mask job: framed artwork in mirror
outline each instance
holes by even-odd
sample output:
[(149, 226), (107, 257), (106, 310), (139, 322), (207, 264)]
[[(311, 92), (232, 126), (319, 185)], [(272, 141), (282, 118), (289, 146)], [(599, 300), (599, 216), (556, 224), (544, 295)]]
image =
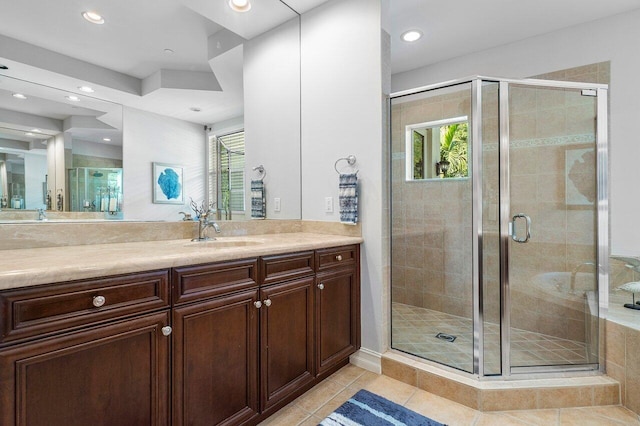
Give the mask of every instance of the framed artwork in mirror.
[(184, 168), (180, 165), (152, 162), (152, 173), (153, 179), (152, 183), (153, 203), (160, 204), (184, 204)]

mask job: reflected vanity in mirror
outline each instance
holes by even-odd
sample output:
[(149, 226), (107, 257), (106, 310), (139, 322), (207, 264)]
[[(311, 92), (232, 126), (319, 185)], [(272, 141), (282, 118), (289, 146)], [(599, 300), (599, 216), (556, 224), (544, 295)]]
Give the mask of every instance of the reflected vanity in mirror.
[[(74, 212), (95, 213), (85, 218), (108, 215), (117, 216), (122, 206), (122, 111), (121, 105), (13, 78), (0, 75), (0, 197), (3, 214), (0, 219), (19, 219), (18, 210), (42, 210), (60, 212)], [(92, 180), (78, 178), (82, 174), (91, 174)], [(119, 178), (109, 179), (115, 173)], [(107, 178), (98, 179), (101, 174)]]

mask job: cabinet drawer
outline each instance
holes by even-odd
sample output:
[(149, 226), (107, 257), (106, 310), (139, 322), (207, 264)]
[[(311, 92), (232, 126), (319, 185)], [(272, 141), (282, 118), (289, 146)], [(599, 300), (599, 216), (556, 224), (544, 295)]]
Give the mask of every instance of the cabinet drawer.
[(221, 295), (227, 293), (248, 289), (257, 286), (257, 259), (244, 260), (216, 263), (196, 266), (173, 268), (173, 299), (174, 305)]
[(120, 317), (170, 307), (169, 284), (169, 271), (163, 270), (129, 275), (78, 281), (4, 291), (0, 293), (0, 316), (2, 323), (0, 342), (7, 342), (34, 336), (40, 336), (63, 330), (74, 329), (82, 326)]
[(316, 258), (317, 270), (320, 271), (330, 268), (345, 266), (353, 266), (357, 264), (359, 254), (358, 245), (351, 245), (349, 246), (335, 247), (316, 251)]
[(276, 282), (281, 282), (314, 274), (314, 253), (310, 251), (290, 254), (261, 257), (261, 284), (270, 284)]

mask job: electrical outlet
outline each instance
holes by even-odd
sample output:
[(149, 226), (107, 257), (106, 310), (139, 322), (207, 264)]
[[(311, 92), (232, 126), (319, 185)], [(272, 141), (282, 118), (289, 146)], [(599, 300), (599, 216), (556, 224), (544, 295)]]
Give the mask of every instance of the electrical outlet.
[(281, 210), (281, 200), (279, 197), (275, 197), (277, 198), (274, 198), (274, 212), (280, 212)]
[(333, 197), (325, 197), (325, 212), (328, 213), (333, 213)]

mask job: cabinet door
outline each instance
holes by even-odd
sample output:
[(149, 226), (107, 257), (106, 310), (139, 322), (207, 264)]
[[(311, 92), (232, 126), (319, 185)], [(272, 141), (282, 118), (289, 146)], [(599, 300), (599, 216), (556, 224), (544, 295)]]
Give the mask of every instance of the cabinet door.
[(258, 290), (250, 290), (174, 309), (173, 358), (173, 425), (200, 425), (239, 424), (258, 415), (258, 309), (254, 304), (257, 300)]
[(169, 338), (162, 335), (161, 328), (168, 324), (169, 314), (165, 312), (140, 317), (104, 326), (6, 348), (0, 351), (0, 425), (30, 426), (143, 425), (168, 425)]
[(261, 297), (262, 302), (261, 315), (261, 405), (263, 411), (267, 409), (314, 379), (313, 359), (313, 277), (307, 277), (281, 284), (277, 284), (261, 289)]
[(358, 349), (360, 345), (360, 301), (359, 278), (356, 268), (345, 268), (318, 274), (316, 280), (316, 330), (318, 346), (317, 351), (317, 357), (318, 375), (344, 360)]

